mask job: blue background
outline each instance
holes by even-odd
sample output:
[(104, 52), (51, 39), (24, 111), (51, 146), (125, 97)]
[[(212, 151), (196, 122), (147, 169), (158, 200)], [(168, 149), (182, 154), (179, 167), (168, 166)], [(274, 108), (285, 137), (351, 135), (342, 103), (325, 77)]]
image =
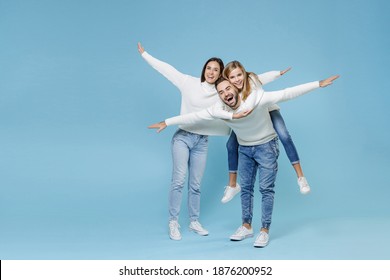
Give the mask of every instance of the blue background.
[[(122, 0), (98, 1), (0, 0), (0, 259), (390, 259), (390, 208), (388, 128), (390, 99), (388, 91), (389, 39), (389, 2), (384, 0), (326, 1), (178, 1), (128, 1)], [(167, 232), (167, 199), (171, 172), (170, 139), (176, 128), (170, 127), (160, 134), (147, 129), (148, 125), (179, 113), (180, 97), (178, 90), (144, 61), (136, 50), (138, 40), (154, 56), (171, 64), (184, 73), (199, 77), (204, 62), (211, 56), (219, 56), (226, 62), (236, 59), (241, 61), (249, 71), (259, 73), (293, 67), (287, 75), (267, 86), (267, 90), (278, 89), (338, 74), (342, 77), (330, 87), (318, 90), (297, 100), (281, 104), (283, 115), (300, 154), (304, 171), (312, 187), (312, 193), (305, 197), (299, 193), (294, 172), (281, 148), (270, 246), (263, 249), (253, 249), (253, 238), (236, 243), (227, 239), (240, 224), (240, 203), (238, 197), (226, 205), (219, 203), (227, 180), (226, 137), (211, 137), (207, 167), (202, 184), (202, 210), (201, 221), (210, 232), (208, 238), (189, 233), (185, 198), (180, 219), (184, 239), (178, 243), (169, 240)], [(254, 228), (260, 227), (260, 195), (256, 192)]]

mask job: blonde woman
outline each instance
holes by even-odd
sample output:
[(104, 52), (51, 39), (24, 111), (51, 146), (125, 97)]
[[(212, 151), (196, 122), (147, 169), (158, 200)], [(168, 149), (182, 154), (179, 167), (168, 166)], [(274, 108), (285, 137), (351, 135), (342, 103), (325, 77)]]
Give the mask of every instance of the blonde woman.
[[(256, 95), (251, 93), (255, 91), (264, 84), (261, 79), (261, 77), (251, 72), (247, 72), (242, 64), (237, 61), (232, 61), (225, 66), (223, 73), (223, 77), (227, 79), (240, 91), (240, 95), (246, 110), (251, 110), (255, 105)], [(306, 194), (310, 192), (310, 187), (303, 173), (297, 150), (284, 122), (280, 109), (277, 105), (269, 106), (269, 113), (275, 130), (284, 147), (287, 155), (297, 175), (299, 188), (302, 194)], [(240, 187), (236, 181), (237, 177), (238, 145), (236, 134), (232, 132), (227, 143), (229, 170), (229, 184), (226, 188), (222, 202), (225, 203), (229, 201), (240, 191)], [(289, 71), (292, 68), (288, 68), (280, 72), (280, 76)]]

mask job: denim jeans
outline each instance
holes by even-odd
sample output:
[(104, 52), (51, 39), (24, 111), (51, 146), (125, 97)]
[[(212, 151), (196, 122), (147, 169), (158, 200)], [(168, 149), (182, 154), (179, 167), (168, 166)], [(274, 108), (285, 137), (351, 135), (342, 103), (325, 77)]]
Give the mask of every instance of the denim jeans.
[(238, 151), (239, 143), (238, 143), (236, 134), (234, 132), (232, 130), (229, 138), (226, 144), (226, 146), (228, 153), (228, 164), (229, 172), (232, 173), (237, 173), (238, 165)]
[[(299, 163), (300, 159), (299, 158), (298, 153), (283, 119), (282, 114), (281, 116), (280, 110), (274, 110), (270, 112), (270, 116), (275, 130), (279, 138), (283, 145), (287, 155), (292, 165), (293, 164)], [(236, 134), (232, 131), (230, 136), (226, 144), (226, 146), (228, 153), (228, 167), (230, 173), (236, 173), (238, 168), (238, 147), (239, 145), (237, 139)]]
[(299, 163), (299, 158), (298, 153), (287, 128), (280, 112), (280, 110), (274, 110), (270, 112), (270, 116), (273, 124), (273, 126), (280, 140), (283, 145), (287, 155), (292, 165), (293, 164)]
[(179, 216), (182, 199), (182, 193), (186, 176), (188, 170), (188, 211), (191, 222), (199, 219), (200, 209), (200, 186), (206, 164), (208, 145), (208, 136), (196, 134), (179, 129), (178, 128), (172, 139), (172, 150), (173, 166), (171, 186), (169, 194), (169, 220), (178, 220)]
[(262, 227), (267, 229), (270, 227), (274, 202), (274, 189), (278, 166), (277, 161), (279, 154), (278, 141), (277, 137), (272, 140), (264, 144), (253, 146), (239, 146), (239, 172), (241, 187), (242, 222), (252, 224), (253, 210), (254, 187), (257, 170), (259, 175), (259, 189), (262, 197), (261, 214), (261, 221)]

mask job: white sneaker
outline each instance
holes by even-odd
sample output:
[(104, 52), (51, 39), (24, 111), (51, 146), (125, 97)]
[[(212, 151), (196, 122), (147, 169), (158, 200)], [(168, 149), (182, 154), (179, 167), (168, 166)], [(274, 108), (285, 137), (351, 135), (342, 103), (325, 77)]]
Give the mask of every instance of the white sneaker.
[(264, 231), (260, 231), (260, 233), (256, 238), (255, 242), (254, 243), (254, 247), (264, 247), (268, 245), (269, 239), (269, 235), (268, 233)]
[(181, 236), (180, 229), (179, 231), (180, 226), (176, 220), (173, 220), (169, 222), (169, 235), (172, 240), (181, 240)]
[(203, 228), (201, 224), (197, 221), (192, 221), (189, 226), (189, 228), (192, 232), (193, 231), (198, 234), (204, 236), (206, 236), (210, 233), (205, 229)]
[(221, 201), (222, 203), (226, 203), (233, 199), (235, 195), (239, 193), (241, 190), (240, 184), (236, 183), (236, 187), (232, 187), (228, 186), (225, 187), (224, 195)]
[(240, 226), (233, 235), (230, 236), (230, 240), (235, 241), (240, 241), (246, 238), (253, 237), (253, 229), (248, 229), (245, 227), (244, 226)]
[(310, 191), (311, 190), (309, 185), (305, 177), (299, 177), (298, 179), (298, 183), (300, 190), (301, 194), (308, 194)]

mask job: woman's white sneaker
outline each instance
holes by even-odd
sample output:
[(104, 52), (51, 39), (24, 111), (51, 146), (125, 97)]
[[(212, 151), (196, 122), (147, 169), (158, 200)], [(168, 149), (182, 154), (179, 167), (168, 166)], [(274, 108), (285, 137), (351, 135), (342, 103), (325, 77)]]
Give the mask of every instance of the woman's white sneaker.
[(311, 190), (309, 185), (305, 177), (299, 177), (298, 179), (298, 183), (300, 190), (301, 194), (306, 194), (310, 193), (310, 189)]
[(189, 226), (189, 229), (200, 235), (205, 236), (209, 234), (209, 233), (206, 229), (205, 230), (202, 226), (198, 221), (192, 221)]
[(226, 186), (225, 189), (223, 198), (221, 200), (222, 203), (226, 203), (233, 199), (236, 194), (238, 194), (241, 190), (240, 184), (236, 183), (236, 187)]
[(173, 220), (169, 222), (169, 235), (172, 240), (181, 240), (181, 236), (180, 229), (179, 231), (180, 226), (176, 220)]

